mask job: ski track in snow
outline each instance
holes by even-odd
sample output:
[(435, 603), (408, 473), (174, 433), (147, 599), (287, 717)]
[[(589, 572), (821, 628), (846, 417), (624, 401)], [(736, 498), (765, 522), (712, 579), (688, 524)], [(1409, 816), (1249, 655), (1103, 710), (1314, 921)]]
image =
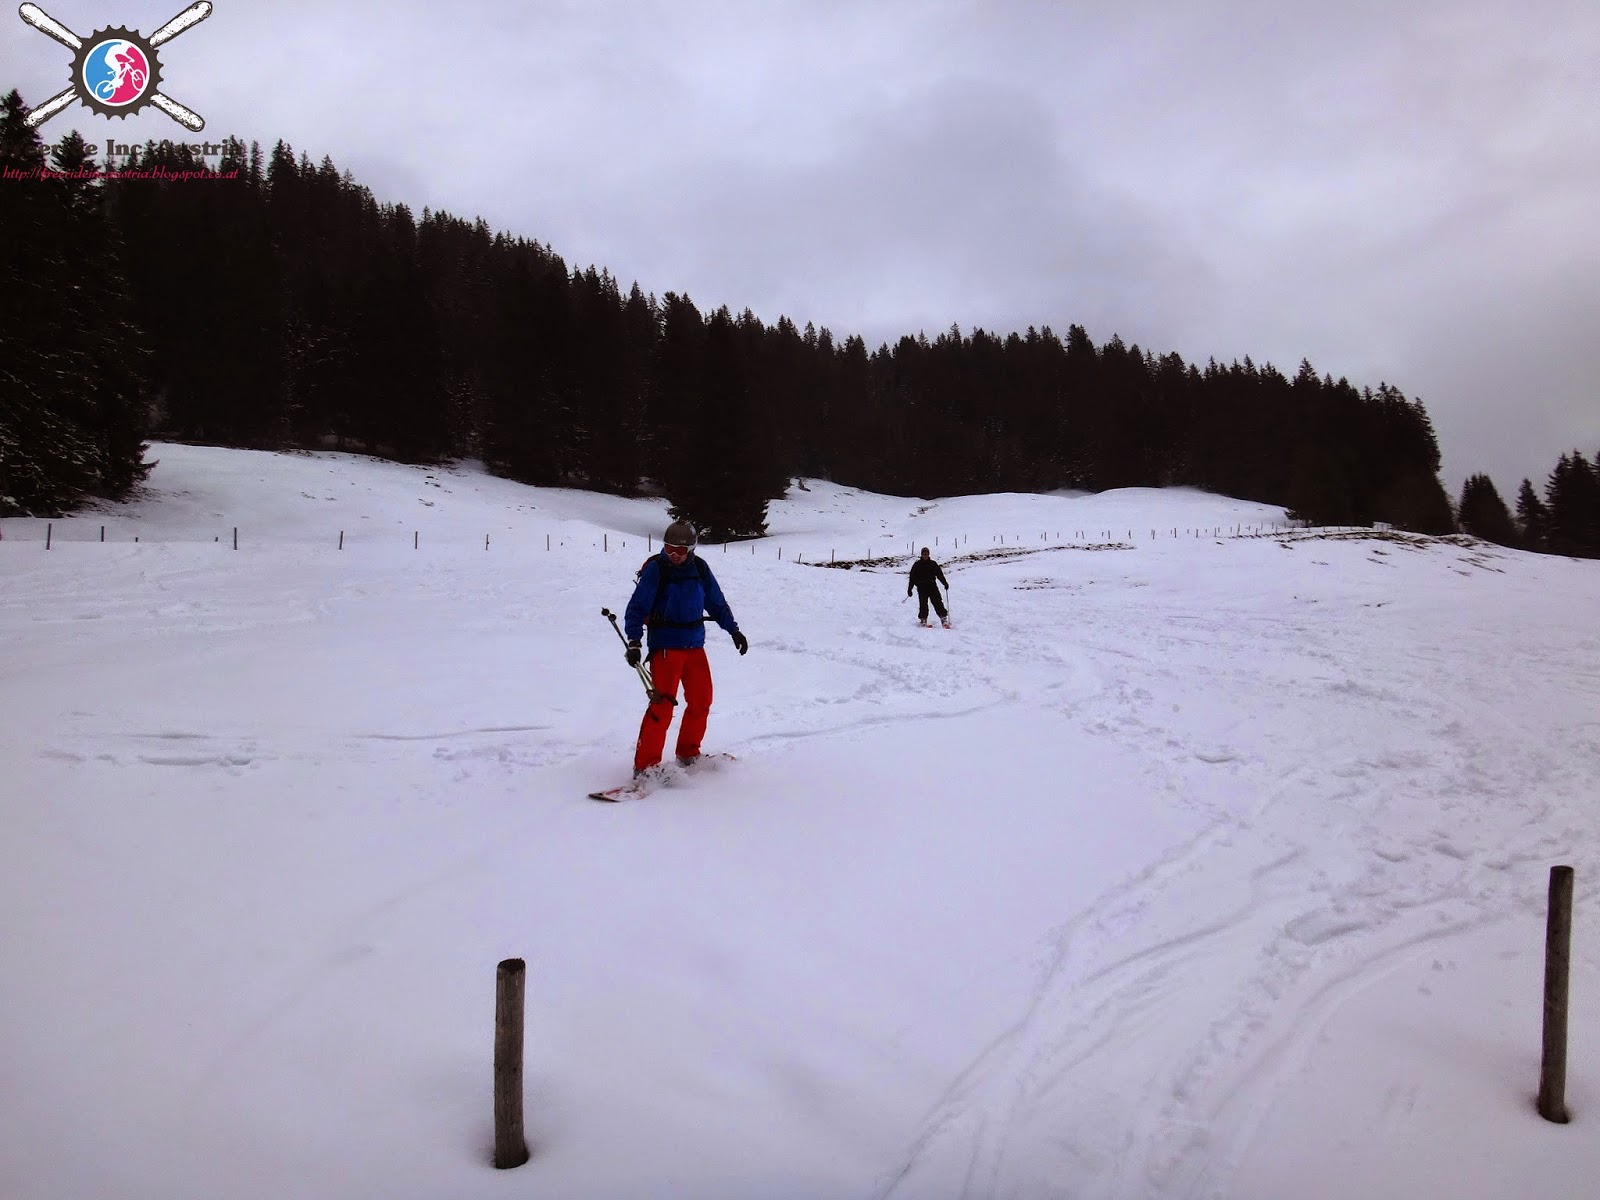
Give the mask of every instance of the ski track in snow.
[[(923, 1118), (902, 1163), (873, 1195), (889, 1197), (1186, 1196), (1222, 1198), (1275, 1091), (1289, 1080), (1331, 1015), (1350, 998), (1439, 943), (1503, 919), (1511, 908), (1538, 909), (1542, 897), (1513, 889), (1511, 869), (1566, 853), (1582, 831), (1491, 846), (1454, 818), (1463, 792), (1529, 808), (1529, 827), (1544, 823), (1545, 804), (1517, 788), (1547, 774), (1523, 729), (1482, 698), (1495, 696), (1497, 664), (1477, 664), (1463, 687), (1460, 658), (1412, 630), (1392, 648), (1367, 642), (1355, 623), (1250, 624), (1249, 637), (1281, 639), (1286, 662), (1328, 664), (1321, 676), (1249, 677), (1228, 670), (1229, 623), (1190, 618), (1185, 634), (1145, 626), (1137, 648), (1118, 629), (1127, 611), (1084, 612), (1081, 592), (1063, 644), (1078, 643), (1106, 682), (1089, 701), (1066, 706), (1069, 720), (1135, 747), (1152, 763), (1150, 785), (1204, 811), (1210, 823), (1201, 834), (1064, 923), (1040, 944), (1045, 967), (1024, 1011), (972, 1057)], [(1333, 719), (1325, 730), (1303, 729), (1298, 745), (1278, 747), (1277, 761), (1295, 764), (1278, 778), (1224, 745), (1188, 742), (1165, 727), (1147, 688), (1116, 679), (1130, 658), (1163, 680), (1163, 695), (1194, 691), (1196, 703), (1236, 710), (1235, 726), (1261, 705), (1311, 705)], [(1094, 1079), (1093, 1060), (1156, 1035), (1172, 1042), (1172, 1054), (1132, 1112), (1122, 1105), (1120, 1137), (1108, 1137), (1106, 1115), (1078, 1091)], [(1186, 761), (1229, 772), (1233, 806), (1185, 794), (1196, 777)], [(1126, 936), (1150, 912), (1183, 916), (1181, 927), (1129, 951)], [(1386, 659), (1399, 669), (1387, 687), (1373, 688), (1339, 665)], [(1186, 1012), (1182, 996), (1233, 994), (1218, 1014)], [(1338, 861), (1325, 857), (1330, 841), (1345, 848)], [(1110, 1141), (1121, 1145), (1113, 1158), (1096, 1151)]]

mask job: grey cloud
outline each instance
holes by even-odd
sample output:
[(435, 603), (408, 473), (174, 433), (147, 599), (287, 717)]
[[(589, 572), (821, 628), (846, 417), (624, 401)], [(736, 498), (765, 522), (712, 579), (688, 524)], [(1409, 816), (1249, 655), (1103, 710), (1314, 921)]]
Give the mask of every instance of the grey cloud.
[[(1074, 324), (1198, 362), (1250, 356), (1292, 370), (1302, 357), (1360, 384), (1386, 380), (1427, 402), (1442, 440), (1447, 487), (1482, 469), (1507, 491), (1525, 474), (1540, 479), (1565, 449), (1600, 450), (1599, 339), (1600, 108), (1593, 103), (1600, 13), (1590, 0), (1418, 0), (1295, 6), (1256, 0), (773, 2), (380, 4), (375, 1), (220, 3), (210, 22), (171, 45), (171, 91), (207, 116), (210, 134), (288, 140), (317, 159), (328, 153), (385, 199), (446, 209), (549, 244), (576, 265), (598, 264), (652, 291), (685, 290), (699, 303), (809, 320), (877, 342), (913, 331)], [(0, 60), (35, 104), (63, 86), (64, 55), (0, 13)], [(87, 0), (53, 0), (45, 6), (73, 27), (92, 28), (112, 6)], [(117, 17), (146, 30), (172, 15), (173, 0), (125, 0)], [(110, 130), (131, 140), (180, 132), (154, 112)]]

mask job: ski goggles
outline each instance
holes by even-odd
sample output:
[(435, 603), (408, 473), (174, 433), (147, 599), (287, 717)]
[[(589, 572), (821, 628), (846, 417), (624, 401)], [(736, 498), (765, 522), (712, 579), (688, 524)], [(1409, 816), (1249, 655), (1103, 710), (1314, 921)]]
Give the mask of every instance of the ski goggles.
[(681, 563), (687, 558), (691, 550), (688, 546), (669, 544), (664, 544), (664, 550), (669, 559), (675, 563)]

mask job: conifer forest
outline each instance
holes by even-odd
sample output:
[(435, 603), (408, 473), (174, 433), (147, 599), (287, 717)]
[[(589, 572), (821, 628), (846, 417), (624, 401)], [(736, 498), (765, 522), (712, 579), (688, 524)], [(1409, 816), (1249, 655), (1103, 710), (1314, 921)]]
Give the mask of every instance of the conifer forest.
[(229, 139), (209, 161), (171, 144), (148, 143), (114, 164), (99, 162), (76, 132), (49, 146), (24, 122), (28, 109), (14, 90), (0, 104), (0, 516), (61, 514), (93, 497), (123, 498), (145, 478), (148, 438), (266, 449), (339, 448), (424, 464), (468, 456), (515, 480), (625, 494), (655, 491), (713, 541), (762, 535), (767, 505), (797, 477), (823, 478), (882, 493), (931, 497), (997, 492), (1183, 485), (1277, 505), (1313, 525), (1389, 525), (1422, 533), (1462, 532), (1529, 549), (1600, 558), (1600, 454), (1564, 453), (1546, 481), (1523, 481), (1511, 508), (1486, 476), (1473, 475), (1457, 500), (1444, 492), (1436, 434), (1423, 404), (1388, 384), (1331, 379), (1303, 359), (1292, 375), (1251, 360), (1197, 364), (1111, 337), (1098, 345), (1082, 326), (905, 333), (891, 344), (722, 307), (706, 313), (685, 293), (649, 294), (596, 266), (569, 265), (553, 247), (463, 217), (384, 202), (330, 160)]

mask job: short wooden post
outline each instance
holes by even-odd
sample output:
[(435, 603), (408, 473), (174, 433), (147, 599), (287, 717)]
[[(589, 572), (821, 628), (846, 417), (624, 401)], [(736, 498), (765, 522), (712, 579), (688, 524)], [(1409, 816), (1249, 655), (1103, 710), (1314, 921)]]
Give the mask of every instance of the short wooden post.
[(47, 523), (47, 529), (46, 548), (48, 551), (51, 547), (51, 545), (53, 530), (53, 523)]
[(1570, 1120), (1565, 1101), (1571, 921), (1574, 871), (1570, 866), (1551, 867), (1549, 884), (1543, 1024), (1543, 1043), (1538, 1108), (1540, 1115), (1551, 1122), (1565, 1124)]
[(100, 528), (100, 540), (103, 544), (105, 540), (105, 527), (103, 524)]
[(485, 547), (486, 553), (489, 549), (490, 541), (490, 535), (486, 534), (485, 541)]
[(238, 534), (237, 527), (233, 527), (232, 536), (232, 548), (236, 551), (238, 547)]
[(419, 542), (420, 536), (419, 531), (414, 531), (414, 550), (419, 548)]
[(523, 1043), (525, 980), (525, 961), (519, 958), (502, 960), (497, 967), (494, 1061), (494, 1112), (495, 1134), (494, 1166), (499, 1169), (515, 1168), (527, 1162), (530, 1156), (524, 1134), (523, 1115)]
[(339, 536), (338, 549), (342, 551), (344, 538), (344, 531), (340, 530)]

